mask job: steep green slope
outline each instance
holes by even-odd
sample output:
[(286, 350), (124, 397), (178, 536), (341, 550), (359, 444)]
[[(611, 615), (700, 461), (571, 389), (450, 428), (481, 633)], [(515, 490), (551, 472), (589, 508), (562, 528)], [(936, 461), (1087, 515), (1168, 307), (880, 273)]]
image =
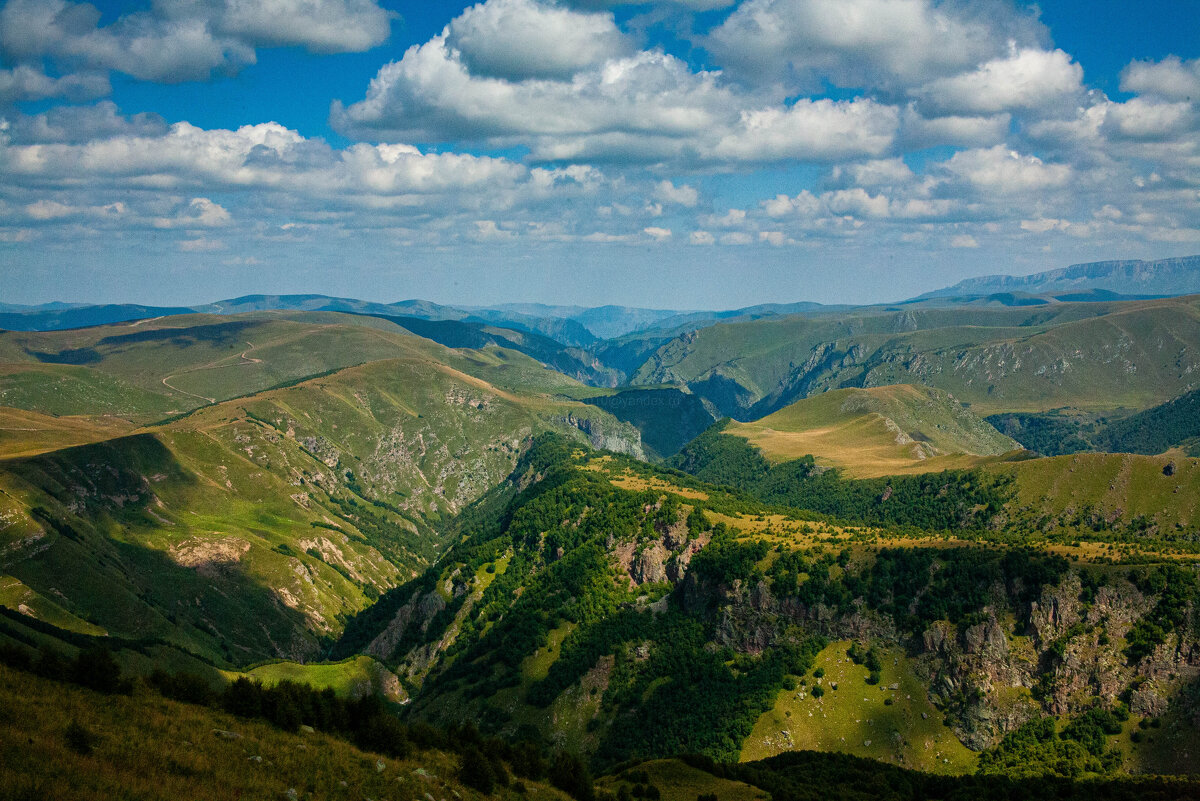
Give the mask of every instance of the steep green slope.
[[(0, 573), (79, 619), (120, 637), (164, 639), (223, 664), (243, 664), (269, 657), (312, 658), (320, 653), (323, 641), (338, 634), (345, 619), (388, 588), (413, 576), (436, 558), (446, 544), (440, 523), (506, 477), (532, 434), (553, 429), (573, 434), (578, 440), (638, 451), (638, 432), (594, 407), (532, 393), (514, 393), (443, 363), (423, 358), (382, 361), (204, 409), (152, 432), (0, 463)], [(528, 373), (519, 354), (447, 352), (453, 359), (480, 372), (528, 385), (544, 370)]]
[(1042, 414), (1002, 414), (989, 417), (989, 421), (1023, 443), (1030, 449), (1049, 456), (1092, 451), (1147, 454), (1159, 454), (1174, 448), (1180, 448), (1192, 456), (1200, 454), (1200, 390), (1193, 390), (1162, 404), (1125, 416), (1108, 416), (1086, 415), (1070, 410), (1057, 410)]
[(997, 456), (1021, 448), (1016, 442), (1000, 433), (966, 409), (946, 392), (908, 384), (868, 389), (833, 390), (799, 401), (755, 422), (730, 424), (723, 430), (728, 434), (745, 438), (773, 462), (789, 461), (810, 454), (822, 465), (841, 467), (848, 474), (862, 477), (929, 471), (968, 466), (979, 459), (951, 458)]
[(1145, 408), (1191, 389), (1191, 373), (1200, 368), (1200, 319), (1195, 298), (1115, 303), (1067, 304), (1031, 309), (914, 309), (772, 319), (714, 326), (679, 336), (659, 348), (637, 371), (633, 383), (682, 382), (734, 419), (748, 420), (763, 416), (794, 401), (828, 389), (914, 383), (944, 389), (981, 412), (1040, 410), (1068, 406), (1088, 409)]
[[(1172, 673), (1178, 655), (1192, 653), (1200, 581), (1191, 567), (1086, 566), (1035, 551), (938, 543), (892, 531), (847, 531), (759, 506), (742, 497), (627, 461), (593, 457), (548, 439), (532, 449), (510, 483), (459, 521), (466, 539), (424, 575), (395, 590), (351, 621), (335, 653), (365, 651), (394, 666), (413, 698), (409, 714), (438, 722), (471, 719), (506, 738), (530, 731), (591, 754), (596, 765), (693, 751), (731, 762), (762, 737), (780, 751), (779, 719), (809, 744), (898, 761), (920, 750), (924, 738), (942, 743), (938, 770), (968, 770), (972, 760), (963, 749), (992, 750), (1024, 723), (1051, 714), (1068, 723), (1124, 697), (1133, 715), (1129, 725), (1163, 716), (1182, 723), (1155, 761), (1129, 744), (1129, 732), (1086, 734), (1077, 726), (1066, 739), (1078, 743), (1080, 771), (1098, 773), (1184, 763), (1200, 735), (1187, 721), (1200, 707), (1192, 670)], [(862, 711), (879, 719), (822, 723), (818, 719), (825, 705)], [(792, 708), (782, 701), (822, 683), (835, 697)], [(813, 658), (833, 638), (854, 641), (849, 649)]]
[(1194, 450), (1200, 437), (1200, 390), (1194, 390), (1161, 405), (1119, 420), (1109, 422), (1095, 438), (1101, 449), (1106, 451), (1151, 454), (1161, 453), (1173, 447), (1184, 445)]
[(641, 432), (643, 441), (656, 456), (669, 457), (713, 423), (713, 416), (698, 397), (675, 388), (634, 388), (606, 394), (580, 395), (580, 400), (606, 410), (616, 417), (633, 425)]

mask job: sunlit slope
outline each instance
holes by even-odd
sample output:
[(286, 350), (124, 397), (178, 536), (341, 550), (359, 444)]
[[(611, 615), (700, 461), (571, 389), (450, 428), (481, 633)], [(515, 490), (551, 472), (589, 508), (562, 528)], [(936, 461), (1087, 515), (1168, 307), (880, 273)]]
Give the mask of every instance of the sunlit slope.
[(1051, 534), (1059, 530), (1102, 531), (1125, 531), (1169, 541), (1195, 542), (1200, 521), (1200, 460), (1173, 453), (1155, 456), (1124, 454), (1082, 453), (990, 466), (988, 470), (1011, 475), (1015, 478), (1016, 495), (1008, 506), (1011, 529)]
[(114, 438), (130, 432), (134, 426), (120, 418), (106, 417), (56, 417), (26, 410), (0, 406), (0, 455), (5, 457), (27, 456), (67, 447)]
[(813, 749), (861, 755), (938, 773), (971, 771), (978, 751), (993, 748), (1025, 721), (1053, 714), (1065, 724), (1107, 700), (1093, 687), (1138, 694), (1123, 729), (1101, 732), (1095, 750), (1122, 749), (1121, 768), (1132, 773), (1149, 765), (1129, 732), (1162, 724), (1164, 760), (1178, 766), (1195, 747), (1194, 728), (1166, 743), (1166, 733), (1194, 712), (1194, 674), (1174, 675), (1179, 656), (1195, 643), (1194, 627), (1156, 628), (1167, 586), (1182, 598), (1196, 589), (1189, 562), (1141, 554), (1132, 565), (1113, 564), (1122, 553), (1085, 542), (1062, 548), (1032, 537), (1015, 549), (1009, 532), (984, 530), (958, 537), (885, 527), (831, 525), (642, 464), (547, 441), (531, 449), (513, 484), (475, 509), (462, 538), (428, 573), (391, 592), (349, 624), (334, 656), (366, 652), (395, 670), (411, 696), (410, 714), (439, 723), (467, 719), (504, 738), (531, 730), (591, 757), (596, 766), (627, 765), (626, 759), (693, 752), (728, 761)]
[[(0, 334), (0, 353), (19, 354), (23, 363), (76, 367), (69, 375), (84, 382), (83, 367), (104, 377), (90, 380), (102, 386), (116, 382), (165, 399), (165, 409), (176, 412), (259, 391), (334, 370), (381, 359), (430, 355), (444, 349), (379, 319), (333, 314), (256, 313), (231, 317), (189, 315), (60, 332)], [(80, 393), (76, 404), (65, 404), (60, 393), (30, 389), (25, 382), (23, 394), (0, 398), (8, 405), (56, 413), (93, 414), (105, 411), (91, 397), (101, 392)], [(144, 400), (130, 406), (129, 412), (151, 411), (155, 405)], [(22, 368), (6, 368), (3, 373), (19, 373)], [(119, 405), (109, 401), (107, 405), (120, 412)], [(0, 386), (15, 381), (8, 377)]]
[(22, 362), (0, 363), (0, 405), (54, 415), (95, 416), (112, 415), (131, 420), (157, 420), (178, 408), (178, 404), (166, 394), (167, 390), (160, 386), (161, 392), (143, 389), (117, 377), (96, 369), (71, 365)]
[(745, 438), (773, 462), (784, 462), (812, 454), (820, 464), (842, 468), (847, 475), (867, 477), (912, 472), (923, 472), (970, 466), (981, 461), (978, 457), (996, 456), (1021, 448), (1018, 444), (972, 414), (945, 391), (911, 385), (897, 385), (877, 388), (832, 390), (797, 402), (757, 421), (731, 424), (723, 432)]
[(1145, 408), (1190, 390), (1200, 367), (1200, 301), (1193, 297), (1148, 301), (1063, 305), (1045, 309), (942, 309), (894, 311), (815, 317), (791, 317), (714, 326), (679, 336), (660, 347), (636, 372), (634, 383), (683, 382), (733, 418), (747, 421), (773, 412), (794, 401), (833, 388), (918, 383), (947, 390), (982, 415), (995, 411), (1041, 410), (1069, 406), (1085, 409)]
[[(0, 580), (10, 578), (67, 614), (116, 636), (164, 639), (215, 660), (239, 665), (269, 657), (312, 658), (324, 639), (338, 635), (343, 621), (383, 591), (426, 567), (444, 547), (439, 523), (506, 477), (531, 434), (551, 429), (637, 451), (637, 431), (592, 406), (506, 390), (450, 366), (422, 358), (381, 361), (205, 409), (145, 433), (34, 456), (0, 460)], [(510, 378), (504, 354), (470, 354), (479, 370)]]

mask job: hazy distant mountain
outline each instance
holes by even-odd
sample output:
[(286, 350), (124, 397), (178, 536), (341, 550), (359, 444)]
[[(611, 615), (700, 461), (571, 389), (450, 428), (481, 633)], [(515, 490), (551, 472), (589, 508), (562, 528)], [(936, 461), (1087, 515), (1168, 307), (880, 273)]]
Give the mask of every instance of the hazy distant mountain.
[(1152, 261), (1128, 260), (1087, 263), (1025, 276), (995, 275), (966, 279), (952, 286), (923, 294), (916, 299), (975, 296), (1015, 292), (1036, 295), (1076, 291), (1105, 290), (1125, 295), (1173, 296), (1200, 293), (1200, 255)]
[[(106, 324), (143, 318), (196, 312), (222, 314), (271, 310), (324, 311), (412, 317), (428, 320), (482, 323), (546, 337), (570, 348), (588, 348), (598, 341), (638, 335), (670, 337), (721, 322), (738, 322), (791, 315), (828, 315), (869, 308), (804, 302), (763, 304), (730, 310), (670, 310), (609, 305), (593, 307), (531, 303), (509, 303), (483, 307), (445, 305), (419, 299), (385, 303), (312, 294), (249, 295), (191, 307), (156, 307), (131, 304), (97, 305), (50, 303), (34, 306), (0, 304), (0, 330), (45, 331)], [(1026, 276), (993, 275), (968, 279), (888, 307), (907, 306), (944, 307), (1022, 307), (1074, 302), (1107, 302), (1200, 293), (1200, 255), (1154, 261), (1109, 261), (1081, 264)]]
[(6, 306), (0, 312), (0, 329), (15, 331), (46, 331), (88, 327), (147, 318), (190, 313), (192, 309), (181, 307), (153, 307), (130, 304), (86, 306), (57, 303), (52, 303), (34, 307)]

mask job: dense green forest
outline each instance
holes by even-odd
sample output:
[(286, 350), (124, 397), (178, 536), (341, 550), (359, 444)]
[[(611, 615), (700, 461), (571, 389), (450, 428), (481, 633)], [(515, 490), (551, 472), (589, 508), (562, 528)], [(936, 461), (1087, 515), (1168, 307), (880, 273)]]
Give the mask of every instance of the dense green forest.
[(868, 479), (845, 479), (837, 469), (820, 469), (810, 456), (773, 466), (744, 438), (725, 435), (721, 432), (728, 421), (722, 421), (709, 428), (668, 461), (668, 465), (708, 482), (735, 487), (763, 503), (803, 509), (849, 521), (875, 525), (910, 526), (930, 531), (984, 528), (1011, 496), (1010, 478), (988, 475), (976, 470), (953, 470), (936, 473)]
[(930, 775), (844, 754), (830, 754), (807, 751), (794, 751), (756, 762), (721, 765), (701, 757), (686, 757), (689, 763), (718, 777), (739, 780), (768, 791), (773, 801), (825, 801), (830, 798), (851, 801), (1000, 801), (1055, 799), (1093, 799), (1097, 801), (1152, 801), (1193, 797), (1200, 789), (1192, 781), (1157, 778), (1080, 781), (1076, 779), (1051, 776), (1028, 777), (987, 775), (956, 777)]
[[(1065, 558), (1032, 549), (971, 547), (880, 548), (864, 552), (827, 543), (799, 549), (744, 536), (713, 517), (721, 513), (757, 515), (768, 508), (749, 493), (725, 492), (688, 475), (605, 455), (604, 470), (587, 469), (596, 456), (553, 434), (537, 438), (508, 483), (463, 513), (456, 525), (458, 543), (440, 563), (351, 620), (334, 654), (360, 652), (395, 616), (438, 594), (446, 600), (434, 614), (405, 628), (385, 660), (402, 670), (431, 649), (443, 648), (424, 679), (411, 685), (410, 718), (437, 720), (449, 708), (472, 716), (486, 735), (546, 737), (552, 733), (528, 723), (562, 714), (560, 703), (585, 704), (576, 694), (597, 669), (605, 675), (586, 723), (592, 768), (603, 771), (631, 759), (698, 753), (720, 762), (735, 762), (756, 721), (783, 690), (814, 679), (813, 660), (828, 641), (808, 612), (836, 620), (866, 611), (886, 621), (901, 643), (918, 649), (923, 635), (941, 621), (961, 632), (996, 619), (998, 596), (1009, 611), (1014, 634), (1033, 630), (1032, 612), (1048, 588), (1058, 587), (1072, 568)], [(1129, 714), (1108, 700), (1048, 739), (1040, 729), (1016, 732), (983, 756), (988, 771), (1028, 760), (1030, 774), (1072, 776), (1118, 773), (1124, 766), (1113, 748), (1111, 715)], [(1078, 568), (1081, 602), (1090, 603), (1104, 587), (1123, 582), (1156, 601), (1126, 636), (1124, 659), (1135, 666), (1184, 624), (1197, 594), (1196, 574), (1182, 567)], [(917, 477), (892, 493), (912, 500), (895, 506), (903, 520), (933, 520), (962, 525), (955, 506), (972, 493), (999, 492), (962, 474)], [(727, 452), (733, 465), (756, 465), (754, 451), (724, 446), (742, 441), (713, 432), (680, 455), (700, 475), (713, 475)], [(842, 516), (880, 514), (866, 499), (883, 489), (878, 482), (834, 478), (813, 487), (848, 487), (830, 509)], [(633, 584), (627, 559), (669, 540), (677, 542), (664, 567), (674, 579)], [(658, 490), (618, 488), (605, 470), (686, 486), (688, 497)], [(852, 645), (849, 658), (868, 669), (867, 685), (880, 683), (880, 654), (872, 641)], [(949, 725), (969, 725), (969, 697), (942, 707)], [(765, 497), (784, 481), (770, 467), (750, 486)], [(1047, 659), (1060, 659), (1067, 640), (1087, 633), (1080, 624), (1047, 651)], [(672, 566), (692, 541), (703, 542), (684, 571)], [(552, 652), (544, 673), (530, 678), (527, 664)], [(747, 604), (767, 610), (789, 609), (786, 619), (771, 611), (750, 613)], [(825, 693), (814, 681), (813, 697)]]
[(1158, 454), (1174, 447), (1182, 447), (1190, 455), (1200, 454), (1200, 390), (1194, 390), (1165, 403), (1125, 417), (1109, 418), (1104, 417), (1094, 418), (1056, 413), (1028, 413), (998, 414), (985, 419), (1003, 433), (1015, 439), (1028, 449), (1043, 455), (1051, 456), (1091, 451), (1121, 453)]

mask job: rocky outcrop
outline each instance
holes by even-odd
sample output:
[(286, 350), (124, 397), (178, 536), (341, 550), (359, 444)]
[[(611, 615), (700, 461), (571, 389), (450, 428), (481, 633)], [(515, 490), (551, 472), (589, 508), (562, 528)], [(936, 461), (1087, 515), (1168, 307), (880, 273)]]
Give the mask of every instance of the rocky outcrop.
[[(722, 587), (707, 586), (693, 578), (684, 578), (681, 596), (688, 611), (714, 616), (714, 644), (752, 655), (779, 644), (798, 629), (833, 638), (907, 647), (915, 656), (914, 666), (929, 690), (931, 699), (946, 712), (947, 722), (965, 745), (976, 750), (988, 748), (1028, 721), (1046, 715), (1073, 717), (1100, 703), (1125, 701), (1136, 716), (1162, 716), (1172, 703), (1179, 703), (1181, 688), (1200, 681), (1200, 643), (1191, 624), (1169, 634), (1166, 642), (1136, 664), (1130, 665), (1124, 651), (1126, 632), (1156, 604), (1124, 578), (1110, 577), (1107, 584), (1085, 594), (1078, 570), (1069, 570), (1057, 584), (1045, 587), (1035, 600), (1021, 603), (1022, 587), (994, 586), (988, 593), (993, 602), (969, 623), (934, 622), (915, 639), (897, 630), (891, 617), (869, 608), (860, 598), (847, 610), (774, 597), (766, 581)], [(1200, 724), (1200, 699), (1195, 714)]]
[(613, 418), (610, 422), (595, 418), (578, 416), (569, 414), (555, 421), (576, 429), (586, 435), (591, 446), (596, 449), (625, 454), (643, 461), (646, 457), (639, 431), (631, 425), (617, 421)]

